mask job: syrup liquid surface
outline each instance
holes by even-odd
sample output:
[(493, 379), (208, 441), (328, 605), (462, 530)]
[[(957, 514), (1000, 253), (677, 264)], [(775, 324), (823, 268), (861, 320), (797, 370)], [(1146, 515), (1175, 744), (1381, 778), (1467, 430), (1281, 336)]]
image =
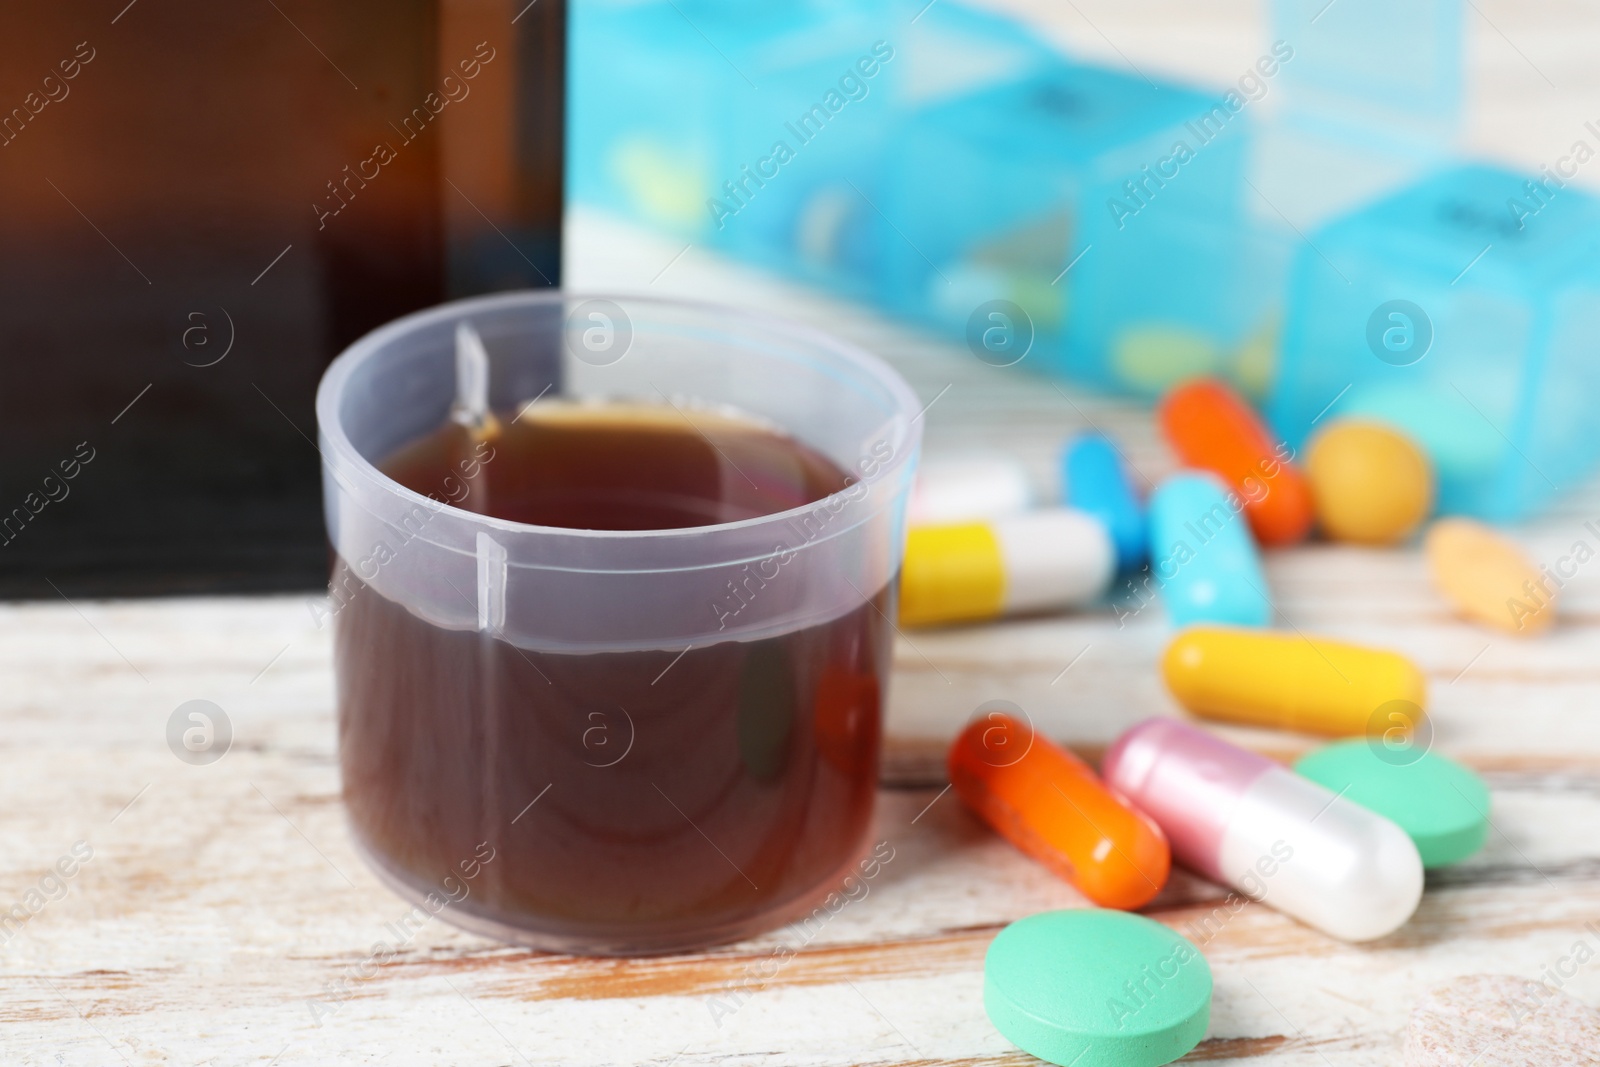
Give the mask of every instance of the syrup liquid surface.
[[(360, 839), (386, 873), (421, 893), (438, 892), (446, 875), (468, 893), (450, 908), (525, 932), (537, 944), (598, 952), (663, 951), (744, 935), (812, 895), (850, 863), (869, 829), (879, 761), (881, 699), (891, 641), (888, 589), (839, 618), (772, 638), (643, 651), (572, 654), (517, 647), (490, 635), (435, 627), (364, 584), (345, 561), (336, 559), (333, 583), (341, 765), (347, 806)], [(408, 488), (483, 514), (525, 523), (583, 529), (640, 530), (689, 527), (747, 519), (811, 503), (845, 487), (845, 473), (825, 457), (787, 436), (731, 415), (653, 406), (538, 404), (517, 419), (501, 416), (486, 442), (453, 423), (401, 449), (379, 467)], [(495, 856), (464, 883), (461, 864), (482, 858), (485, 844)]]

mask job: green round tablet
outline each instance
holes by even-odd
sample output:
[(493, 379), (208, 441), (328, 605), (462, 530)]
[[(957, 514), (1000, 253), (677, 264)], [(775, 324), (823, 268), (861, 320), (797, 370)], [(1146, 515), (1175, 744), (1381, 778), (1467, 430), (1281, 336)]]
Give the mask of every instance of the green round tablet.
[(1427, 869), (1458, 862), (1477, 852), (1485, 842), (1489, 826), (1489, 789), (1478, 775), (1457, 762), (1428, 751), (1382, 749), (1365, 739), (1353, 739), (1327, 745), (1301, 758), (1294, 768), (1298, 773), (1397, 823), (1413, 840)]
[(1208, 1024), (1213, 979), (1208, 964), (1194, 944), (1158, 922), (1122, 911), (1083, 909), (1041, 913), (1007, 925), (991, 944), (985, 959), (984, 1002), (989, 1017), (1001, 1034), (1027, 1052), (1052, 1063), (1077, 1067), (1159, 1067), (1183, 1056), (1202, 1040)]

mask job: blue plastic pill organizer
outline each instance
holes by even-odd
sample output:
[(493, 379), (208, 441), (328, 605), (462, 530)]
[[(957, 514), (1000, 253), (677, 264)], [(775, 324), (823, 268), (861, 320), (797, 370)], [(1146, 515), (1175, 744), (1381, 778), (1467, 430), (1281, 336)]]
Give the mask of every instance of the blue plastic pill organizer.
[[(1293, 53), (1267, 88), (1263, 122), (1257, 124), (1247, 201), (1256, 250), (1254, 282), (1267, 288), (1280, 323), (1290, 265), (1306, 234), (1338, 216), (1382, 198), (1451, 163), (1462, 110), (1462, 0), (1272, 0), (1272, 36)], [(1262, 396), (1278, 344), (1268, 345), (1268, 367), (1250, 364), (1235, 379), (1254, 399)]]
[[(1557, 178), (1532, 179), (1490, 166), (1464, 165), (1440, 172), (1377, 204), (1344, 216), (1316, 233), (1295, 259), (1280, 369), (1269, 413), (1276, 430), (1298, 448), (1317, 425), (1337, 416), (1364, 415), (1390, 423), (1412, 435), (1430, 454), (1439, 475), (1439, 511), (1507, 522), (1525, 516), (1593, 470), (1600, 447), (1593, 432), (1594, 398), (1600, 394), (1600, 362), (1594, 355), (1600, 329), (1600, 200)], [(1600, 145), (1600, 133), (1589, 131), (1591, 145)]]
[[(1064, 59), (1022, 24), (947, 0), (808, 0), (780, 7), (716, 0), (577, 0), (572, 7), (571, 194), (661, 230), (877, 304), (965, 339), (981, 359), (1060, 374), (1114, 392), (1151, 395), (1188, 376), (1216, 373), (1258, 396), (1270, 388), (1272, 421), (1298, 447), (1323, 411), (1383, 417), (1409, 431), (1435, 456), (1442, 509), (1497, 519), (1521, 518), (1590, 469), (1594, 456), (1578, 432), (1581, 398), (1594, 381), (1578, 351), (1593, 310), (1595, 200), (1553, 177), (1527, 179), (1487, 167), (1455, 167), (1419, 181), (1406, 175), (1447, 157), (1461, 99), (1460, 0), (1277, 0), (1269, 92), (1285, 92), (1289, 116), (1272, 128), (1289, 181), (1277, 187), (1258, 169), (1259, 195), (1246, 184), (1248, 156), (1272, 157), (1240, 96), (1210, 95)], [(1260, 225), (1281, 215), (1327, 220), (1309, 248), (1294, 225)], [(1431, 353), (1407, 367), (1394, 345)], [(1382, 202), (1349, 206), (1350, 196), (1376, 193)]]
[(882, 212), (871, 218), (880, 301), (898, 312), (961, 334), (996, 309), (1032, 335), (1030, 365), (1118, 391), (1153, 393), (1182, 378), (1226, 368), (1259, 327), (1252, 295), (1235, 284), (1240, 267), (1239, 208), (1249, 120), (1215, 96), (1061, 59), (1028, 77), (915, 111), (891, 135), (882, 182)]
[(1019, 22), (944, 0), (929, 7), (924, 0), (883, 4), (886, 39), (897, 49), (891, 77), (885, 79), (884, 102), (874, 116), (877, 124), (845, 154), (830, 155), (826, 165), (796, 171), (795, 179), (774, 188), (773, 209), (779, 223), (765, 234), (744, 234), (749, 240), (737, 245), (738, 253), (763, 265), (862, 300), (879, 300), (883, 291), (878, 279), (883, 261), (883, 219), (898, 215), (884, 178), (894, 146), (892, 133), (919, 109), (1022, 78), (1057, 61), (1056, 52)]
[[(1192, 374), (1225, 372), (1267, 343), (1259, 285), (1243, 284), (1245, 235), (1237, 222), (1247, 132), (1239, 98), (1201, 93), (1067, 60), (1021, 23), (945, 0), (932, 6), (910, 0), (814, 0), (778, 9), (723, 0), (583, 0), (572, 7), (570, 195), (682, 238), (854, 296), (965, 337), (980, 306), (996, 300), (1027, 312), (997, 320), (1026, 333), (1019, 347), (1041, 368), (1113, 389), (1151, 394)], [(979, 312), (979, 341), (992, 320)]]
[(1020, 24), (944, 1), (920, 13), (911, 0), (813, 0), (779, 5), (717, 0), (580, 0), (571, 8), (569, 195), (680, 238), (866, 298), (872, 253), (861, 246), (860, 214), (870, 212), (886, 132), (904, 112), (919, 103), (1015, 76), (1052, 53)]
[(793, 170), (822, 168), (869, 141), (881, 119), (862, 114), (882, 111), (887, 68), (893, 68), (893, 48), (873, 46), (882, 39), (878, 7), (818, 2), (776, 5), (707, 0), (585, 0), (572, 6), (569, 177), (572, 195), (689, 240), (735, 247), (734, 234), (763, 232), (772, 225), (771, 188), (794, 178)]

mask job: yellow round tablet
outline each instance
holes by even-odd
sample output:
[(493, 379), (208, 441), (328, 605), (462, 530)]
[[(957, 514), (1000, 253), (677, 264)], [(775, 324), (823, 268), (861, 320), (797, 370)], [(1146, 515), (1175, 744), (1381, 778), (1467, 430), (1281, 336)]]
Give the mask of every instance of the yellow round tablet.
[(1555, 621), (1556, 587), (1520, 549), (1489, 526), (1468, 519), (1450, 518), (1435, 522), (1425, 537), (1424, 546), (1430, 572), (1436, 587), (1460, 615), (1514, 634), (1532, 634), (1544, 630)]
[(1410, 535), (1431, 510), (1434, 496), (1434, 473), (1429, 459), (1410, 438), (1380, 422), (1347, 419), (1331, 423), (1312, 440), (1306, 462), (1318, 519), (1323, 531), (1333, 539), (1363, 544), (1381, 545), (1397, 543)]

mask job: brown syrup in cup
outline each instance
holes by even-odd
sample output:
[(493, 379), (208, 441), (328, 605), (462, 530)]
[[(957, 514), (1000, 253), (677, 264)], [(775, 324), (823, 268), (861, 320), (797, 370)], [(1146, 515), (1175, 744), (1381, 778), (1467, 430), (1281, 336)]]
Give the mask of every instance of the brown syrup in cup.
[[(886, 586), (831, 620), (772, 637), (630, 651), (571, 653), (520, 647), (490, 633), (438, 627), (363, 583), (348, 561), (337, 560), (333, 579), (340, 746), (345, 798), (357, 835), (380, 869), (413, 892), (449, 897), (453, 916), (509, 936), (532, 930), (542, 944), (603, 945), (606, 951), (661, 951), (724, 940), (772, 924), (761, 919), (804, 907), (850, 867), (869, 829), (879, 759), (880, 708), (890, 653), (892, 597)], [(532, 525), (610, 531), (665, 530), (741, 521), (815, 503), (848, 486), (845, 470), (790, 436), (733, 414), (663, 405), (545, 403), (498, 416), (477, 434), (453, 423), (404, 447), (378, 465), (386, 475), (413, 491), (479, 514)], [(705, 591), (708, 616), (763, 593), (758, 583)], [(786, 581), (780, 562), (767, 561), (772, 581)]]

